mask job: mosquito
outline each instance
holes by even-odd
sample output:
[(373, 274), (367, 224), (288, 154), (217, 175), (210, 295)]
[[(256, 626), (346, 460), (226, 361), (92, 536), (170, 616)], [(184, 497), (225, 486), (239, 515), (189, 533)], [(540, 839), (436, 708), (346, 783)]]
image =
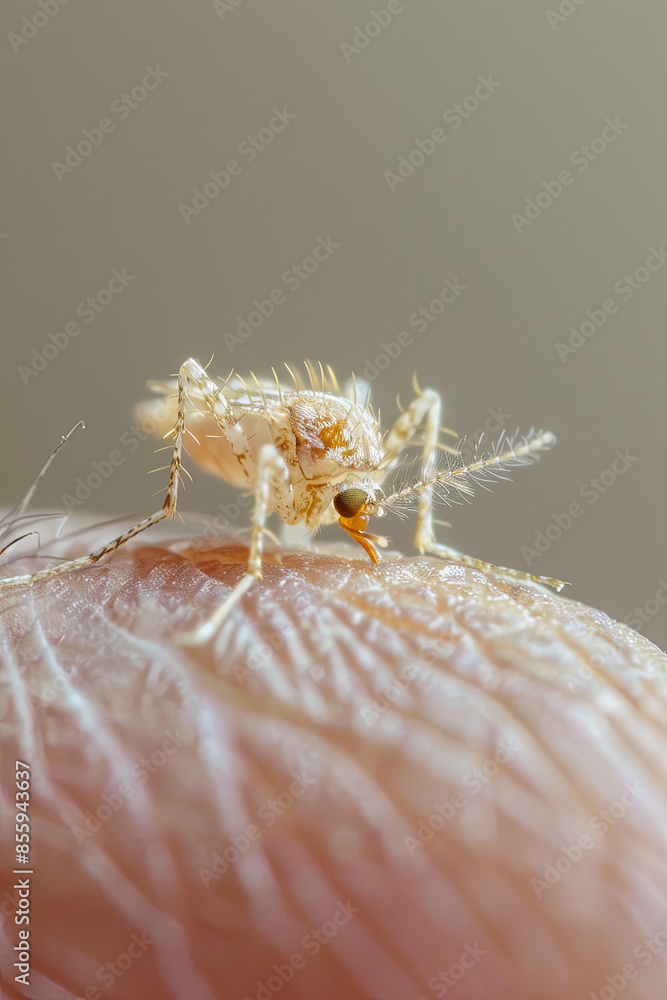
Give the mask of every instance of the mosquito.
[[(392, 512), (405, 517), (416, 507), (415, 547), (419, 552), (524, 581), (531, 580), (561, 590), (564, 582), (493, 565), (460, 553), (435, 539), (434, 505), (472, 499), (477, 487), (504, 477), (509, 468), (533, 463), (557, 441), (551, 432), (530, 430), (526, 435), (503, 436), (487, 450), (475, 441), (470, 455), (440, 439), (442, 435), (458, 436), (441, 425), (441, 396), (433, 389), (421, 389), (413, 376), (414, 399), (405, 410), (397, 399), (400, 415), (385, 434), (365, 392), (361, 394), (354, 378), (342, 390), (332, 369), (305, 362), (306, 382), (286, 363), (287, 379), (260, 379), (251, 373), (247, 381), (234, 371), (225, 380), (214, 381), (200, 363), (190, 357), (169, 381), (148, 383), (148, 387), (162, 398), (139, 405), (138, 416), (152, 419), (156, 434), (172, 441), (166, 497), (160, 509), (91, 554), (64, 562), (31, 575), (0, 580), (0, 590), (30, 583), (97, 562), (140, 533), (176, 512), (178, 491), (183, 465), (183, 448), (201, 468), (253, 493), (248, 563), (245, 574), (210, 618), (184, 640), (202, 642), (213, 636), (234, 605), (262, 575), (262, 556), (269, 514), (276, 512), (286, 527), (302, 524), (311, 531), (336, 521), (376, 565), (389, 539), (367, 531), (370, 519)], [(421, 449), (418, 477), (387, 493), (382, 486), (401, 467), (410, 446)]]

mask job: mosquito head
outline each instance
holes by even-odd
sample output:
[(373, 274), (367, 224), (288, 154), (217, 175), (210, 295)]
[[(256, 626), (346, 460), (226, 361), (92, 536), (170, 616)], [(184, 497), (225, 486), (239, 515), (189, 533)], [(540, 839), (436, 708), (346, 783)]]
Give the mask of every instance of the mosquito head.
[(361, 484), (343, 484), (334, 498), (334, 507), (339, 516), (339, 524), (350, 536), (362, 546), (375, 564), (381, 559), (375, 545), (386, 547), (388, 543), (386, 538), (370, 534), (365, 530), (371, 515), (377, 515), (382, 513), (381, 509), (372, 497), (370, 491)]

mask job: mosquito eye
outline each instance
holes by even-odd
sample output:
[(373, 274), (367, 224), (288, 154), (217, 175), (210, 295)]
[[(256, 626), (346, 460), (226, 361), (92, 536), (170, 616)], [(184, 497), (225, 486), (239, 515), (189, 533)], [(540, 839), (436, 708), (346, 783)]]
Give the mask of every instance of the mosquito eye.
[(351, 518), (356, 515), (368, 500), (368, 493), (360, 487), (351, 487), (340, 491), (334, 498), (334, 508), (341, 517)]

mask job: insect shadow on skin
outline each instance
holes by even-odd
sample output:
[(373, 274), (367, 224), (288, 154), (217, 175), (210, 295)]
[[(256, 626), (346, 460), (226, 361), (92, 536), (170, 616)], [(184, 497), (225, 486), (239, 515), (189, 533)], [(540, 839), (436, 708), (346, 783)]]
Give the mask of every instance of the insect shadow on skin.
[[(234, 371), (220, 383), (211, 379), (197, 360), (187, 359), (173, 381), (148, 383), (163, 399), (139, 405), (138, 413), (155, 421), (157, 433), (173, 442), (165, 500), (162, 508), (89, 555), (64, 562), (32, 575), (0, 580), (0, 591), (95, 563), (150, 526), (176, 514), (178, 487), (181, 477), (183, 447), (201, 468), (254, 493), (247, 571), (210, 618), (192, 632), (179, 634), (179, 641), (203, 643), (212, 637), (238, 600), (262, 574), (262, 556), (267, 517), (275, 511), (286, 526), (303, 523), (310, 531), (337, 521), (377, 565), (387, 538), (367, 532), (369, 520), (393, 512), (405, 518), (416, 507), (415, 549), (478, 569), (495, 571), (520, 580), (532, 580), (562, 590), (563, 582), (489, 564), (459, 553), (435, 540), (433, 507), (436, 502), (449, 504), (471, 499), (477, 486), (503, 477), (512, 466), (531, 464), (556, 443), (554, 434), (545, 430), (507, 437), (504, 433), (487, 451), (476, 441), (469, 461), (462, 458), (459, 449), (440, 441), (442, 433), (457, 437), (453, 431), (441, 427), (441, 397), (434, 389), (421, 389), (413, 377), (414, 400), (400, 415), (384, 435), (367, 398), (362, 402), (353, 376), (349, 390), (342, 391), (331, 367), (316, 369), (306, 360), (309, 389), (289, 366), (285, 365), (292, 384), (282, 383), (273, 369), (273, 380), (257, 378), (252, 372), (248, 383)], [(408, 447), (421, 448), (420, 476), (386, 495), (381, 485), (402, 466)]]

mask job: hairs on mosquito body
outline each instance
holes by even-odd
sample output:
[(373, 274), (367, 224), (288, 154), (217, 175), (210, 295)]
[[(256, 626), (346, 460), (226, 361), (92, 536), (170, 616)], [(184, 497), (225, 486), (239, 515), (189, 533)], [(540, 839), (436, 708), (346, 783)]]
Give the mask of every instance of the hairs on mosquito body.
[[(226, 378), (218, 380), (216, 395), (264, 413), (275, 406), (276, 398), (283, 407), (286, 397), (299, 396), (325, 399), (332, 396), (346, 398), (370, 414), (376, 422), (380, 424), (380, 412), (376, 414), (370, 403), (369, 388), (364, 382), (365, 398), (361, 399), (357, 390), (358, 385), (353, 373), (342, 388), (332, 366), (318, 361), (316, 366), (307, 359), (303, 364), (307, 376), (303, 379), (298, 369), (284, 362), (284, 367), (294, 389), (279, 378), (275, 368), (271, 368), (272, 378), (258, 378), (252, 370), (249, 374), (250, 386), (242, 374), (233, 369)], [(149, 382), (150, 388), (157, 392), (170, 388), (159, 382)], [(188, 395), (192, 408), (197, 412), (201, 412)]]
[(518, 430), (512, 435), (508, 435), (503, 431), (497, 440), (485, 448), (484, 435), (474, 441), (464, 437), (459, 441), (455, 455), (446, 452), (439, 458), (428, 475), (417, 481), (409, 480), (387, 496), (377, 499), (383, 509), (404, 518), (409, 516), (424, 490), (430, 490), (434, 501), (450, 506), (471, 501), (478, 487), (488, 490), (493, 482), (511, 478), (507, 473), (514, 467), (532, 464), (538, 460), (540, 453), (554, 446), (556, 439), (552, 432), (531, 430), (526, 434), (520, 434)]

